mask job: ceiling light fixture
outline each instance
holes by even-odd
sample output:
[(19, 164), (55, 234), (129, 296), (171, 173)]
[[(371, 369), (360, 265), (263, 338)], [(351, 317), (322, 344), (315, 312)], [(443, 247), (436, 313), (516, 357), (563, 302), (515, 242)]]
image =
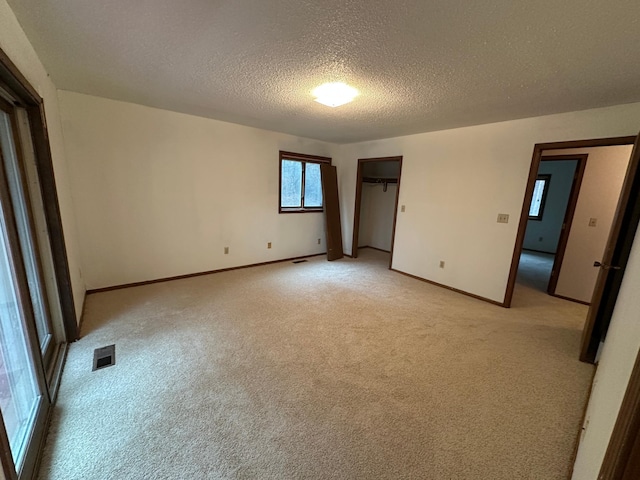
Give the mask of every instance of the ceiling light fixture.
[(358, 90), (342, 82), (334, 82), (332, 83), (326, 83), (314, 89), (312, 93), (315, 98), (315, 101), (324, 105), (331, 107), (336, 107), (351, 102), (359, 94)]

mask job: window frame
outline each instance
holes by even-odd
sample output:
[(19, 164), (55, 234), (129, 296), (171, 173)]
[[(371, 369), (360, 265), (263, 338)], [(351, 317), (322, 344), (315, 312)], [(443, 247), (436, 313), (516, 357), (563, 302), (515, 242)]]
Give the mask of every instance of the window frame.
[[(536, 178), (536, 182), (542, 180), (545, 182), (542, 193), (538, 215), (529, 215), (527, 220), (542, 221), (544, 213), (546, 202), (547, 197), (550, 185), (551, 178), (551, 174), (538, 174)], [(531, 209), (531, 204), (528, 208)], [(533, 196), (532, 201), (533, 203)]]
[[(279, 214), (288, 213), (311, 213), (324, 211), (324, 197), (322, 207), (304, 207), (306, 163), (321, 164), (332, 165), (332, 158), (312, 155), (303, 154), (285, 151), (279, 151), (279, 160), (278, 164), (279, 168), (278, 208)], [(294, 161), (300, 162), (302, 165), (301, 188), (301, 207), (282, 207), (282, 164), (283, 160)]]

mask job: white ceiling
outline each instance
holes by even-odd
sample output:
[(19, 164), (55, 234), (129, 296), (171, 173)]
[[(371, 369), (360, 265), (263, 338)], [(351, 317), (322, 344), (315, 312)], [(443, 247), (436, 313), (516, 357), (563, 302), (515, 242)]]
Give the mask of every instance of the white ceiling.
[[(269, 0), (8, 0), (58, 88), (213, 118), (332, 142), (343, 143), (640, 101), (640, 2), (633, 0)], [(362, 92), (353, 103), (333, 109), (314, 102), (309, 91), (326, 81), (344, 81)]]

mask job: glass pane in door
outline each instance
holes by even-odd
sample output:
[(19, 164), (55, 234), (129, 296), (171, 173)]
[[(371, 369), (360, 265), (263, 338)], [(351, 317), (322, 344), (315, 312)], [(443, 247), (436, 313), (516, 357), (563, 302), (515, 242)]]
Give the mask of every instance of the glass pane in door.
[(29, 353), (26, 329), (23, 322), (24, 314), (21, 309), (10, 252), (7, 227), (5, 220), (7, 212), (3, 207), (0, 232), (0, 405), (14, 461), (17, 467), (21, 463), (28, 437), (31, 432), (40, 397), (33, 361)]
[(51, 340), (52, 335), (46, 301), (43, 295), (44, 290), (36, 256), (37, 248), (27, 207), (28, 203), (28, 196), (25, 191), (23, 176), (19, 164), (16, 147), (14, 140), (14, 133), (10, 115), (0, 109), (0, 147), (5, 166), (8, 186), (12, 200), (12, 204), (26, 272), (36, 325), (41, 351), (44, 357)]

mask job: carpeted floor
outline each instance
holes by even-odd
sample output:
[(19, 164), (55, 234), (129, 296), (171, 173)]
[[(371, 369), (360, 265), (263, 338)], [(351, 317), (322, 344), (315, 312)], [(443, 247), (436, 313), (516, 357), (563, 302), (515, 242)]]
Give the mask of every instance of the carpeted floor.
[[(504, 309), (386, 270), (388, 255), (364, 248), (359, 259), (328, 262), (321, 256), (296, 265), (289, 262), (91, 295), (87, 299), (82, 339), (71, 345), (41, 467), (41, 479), (491, 479), (564, 479), (567, 475), (593, 368), (577, 361), (581, 328), (587, 308), (545, 295), (520, 284), (511, 309)], [(91, 372), (93, 349), (115, 343), (117, 365)]]
[(523, 250), (520, 257), (517, 275), (517, 283), (527, 286), (546, 293), (548, 286), (555, 257), (555, 255), (546, 253)]

